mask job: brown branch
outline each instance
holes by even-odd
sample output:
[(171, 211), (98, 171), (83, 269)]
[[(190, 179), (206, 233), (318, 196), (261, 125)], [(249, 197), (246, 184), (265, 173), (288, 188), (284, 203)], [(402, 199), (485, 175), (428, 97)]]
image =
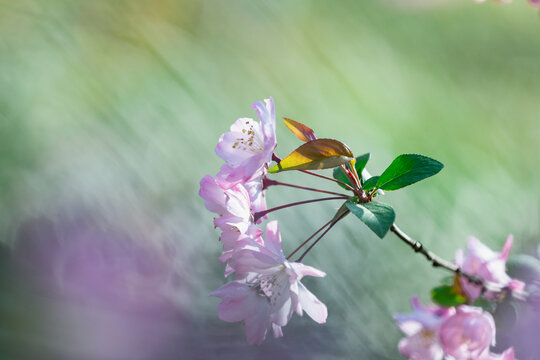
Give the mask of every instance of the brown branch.
[(390, 229), (393, 232), (403, 241), (412, 248), (415, 252), (420, 253), (430, 262), (431, 262), (433, 267), (440, 267), (450, 271), (465, 278), (471, 282), (482, 287), (482, 293), (488, 290), (486, 286), (480, 278), (476, 276), (462, 271), (460, 267), (442, 258), (430, 251), (426, 249), (422, 243), (418, 241), (414, 240), (405, 233), (395, 224), (393, 224)]

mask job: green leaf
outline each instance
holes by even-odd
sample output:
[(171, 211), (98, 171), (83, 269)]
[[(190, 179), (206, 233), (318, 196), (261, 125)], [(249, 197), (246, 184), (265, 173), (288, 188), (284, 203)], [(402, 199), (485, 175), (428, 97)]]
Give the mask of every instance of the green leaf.
[(301, 141), (308, 142), (317, 139), (317, 137), (312, 129), (301, 123), (285, 117), (284, 116), (283, 120), (285, 124)]
[(436, 174), (445, 166), (438, 161), (422, 155), (412, 154), (402, 154), (396, 158), (384, 172), (380, 176), (377, 182), (377, 186), (384, 190), (396, 190), (412, 184)]
[[(361, 174), (370, 158), (370, 153), (366, 153), (357, 157), (356, 158), (355, 168), (359, 176), (361, 176)], [(347, 176), (345, 174), (341, 167), (336, 167), (333, 171), (333, 177), (337, 180), (345, 183), (351, 185), (349, 180)], [(349, 189), (340, 184), (340, 186), (348, 190)]]
[(365, 181), (362, 187), (364, 189), (362, 190), (368, 191), (373, 189), (376, 185), (379, 178), (379, 176), (374, 176)]
[(371, 154), (369, 153), (367, 153), (356, 157), (356, 161), (355, 168), (359, 176), (360, 176), (370, 158)]
[(395, 219), (395, 212), (391, 206), (378, 202), (371, 202), (362, 204), (351, 202), (347, 202), (346, 205), (352, 213), (362, 221), (376, 234), (381, 238), (384, 237), (392, 225)]
[(334, 221), (343, 216), (344, 218), (350, 212), (346, 204), (348, 203), (346, 202), (342, 204), (342, 205), (338, 210), (334, 216), (332, 220), (334, 220)]
[(339, 141), (332, 139), (316, 139), (303, 144), (276, 165), (268, 170), (271, 174), (287, 170), (317, 170), (321, 169), (332, 168), (348, 162), (354, 159), (353, 153), (346, 145)]
[(452, 286), (448, 286), (440, 286), (432, 289), (431, 294), (432, 300), (436, 303), (442, 306), (447, 307), (457, 306), (465, 303), (467, 300), (464, 296), (455, 293)]
[[(333, 176), (336, 180), (340, 181), (349, 185), (351, 185), (349, 179), (345, 174), (341, 167), (335, 167), (333, 171)], [(349, 190), (350, 189), (341, 184), (337, 184), (340, 186), (345, 189)]]

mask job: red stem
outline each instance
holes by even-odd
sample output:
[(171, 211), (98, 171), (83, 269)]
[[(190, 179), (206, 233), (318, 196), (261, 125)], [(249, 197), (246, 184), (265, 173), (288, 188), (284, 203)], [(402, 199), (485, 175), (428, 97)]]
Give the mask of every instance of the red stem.
[(296, 202), (291, 203), (279, 206), (269, 209), (263, 211), (257, 212), (253, 214), (254, 218), (254, 222), (256, 222), (262, 217), (271, 212), (282, 209), (298, 205), (306, 204), (314, 202), (326, 201), (328, 200), (347, 199), (350, 197), (342, 195), (340, 196), (323, 198), (317, 199), (307, 200)]
[(325, 224), (307, 239), (294, 250), (287, 258), (288, 261), (297, 251), (298, 251), (314, 237), (327, 226), (331, 223), (332, 223), (334, 219), (332, 219)]
[(271, 185), (280, 185), (294, 188), (312, 191), (322, 193), (341, 196), (348, 196), (348, 195), (325, 190), (307, 187), (292, 184), (280, 182), (275, 180), (271, 180), (267, 182), (268, 186)]
[(304, 173), (312, 175), (318, 177), (335, 182), (344, 186), (350, 190), (354, 192), (354, 189), (348, 184), (338, 180), (322, 175), (314, 173), (310, 171), (304, 170), (298, 170)]
[(341, 216), (336, 219), (331, 220), (332, 222), (328, 228), (316, 239), (314, 243), (309, 246), (304, 252), (296, 261), (297, 262), (301, 262), (302, 260), (305, 256), (329, 231), (335, 224), (346, 216), (349, 212), (349, 211), (345, 212)]

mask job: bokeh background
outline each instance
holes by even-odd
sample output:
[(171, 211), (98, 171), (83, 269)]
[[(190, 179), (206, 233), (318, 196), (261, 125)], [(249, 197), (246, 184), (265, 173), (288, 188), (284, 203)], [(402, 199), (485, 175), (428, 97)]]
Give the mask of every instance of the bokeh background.
[[(306, 257), (305, 262), (328, 272), (325, 279), (305, 279), (304, 283), (328, 306), (330, 315), (325, 326), (295, 316), (284, 330), (286, 337), (256, 346), (246, 345), (242, 325), (220, 322), (215, 309), (220, 300), (207, 295), (224, 283), (218, 235), (197, 193), (202, 176), (216, 174), (222, 161), (212, 151), (220, 134), (238, 117), (255, 117), (250, 107), (253, 102), (273, 95), (278, 117), (286, 116), (314, 127), (319, 136), (336, 138), (348, 144), (356, 154), (372, 152), (369, 170), (377, 175), (400, 153), (422, 153), (445, 163), (442, 174), (400, 192), (387, 194), (384, 200), (395, 207), (400, 227), (449, 260), (472, 234), (498, 250), (510, 232), (516, 237), (513, 252), (535, 256), (539, 241), (540, 25), (536, 11), (523, 1), (502, 5), (461, 0), (328, 1), (26, 0), (1, 0), (0, 13), (0, 359), (106, 360), (145, 359), (399, 359), (396, 345), (401, 335), (392, 322), (392, 313), (409, 311), (409, 297), (415, 293), (428, 302), (430, 289), (448, 274), (432, 268), (391, 234), (381, 241), (351, 216), (341, 223)], [(338, 204), (324, 202), (274, 213), (280, 224), (287, 253), (331, 217)], [(268, 194), (269, 206), (311, 198), (312, 194), (271, 187)], [(300, 143), (279, 121), (277, 154), (284, 156)], [(330, 183), (301, 174), (283, 173), (280, 180), (337, 190)]]

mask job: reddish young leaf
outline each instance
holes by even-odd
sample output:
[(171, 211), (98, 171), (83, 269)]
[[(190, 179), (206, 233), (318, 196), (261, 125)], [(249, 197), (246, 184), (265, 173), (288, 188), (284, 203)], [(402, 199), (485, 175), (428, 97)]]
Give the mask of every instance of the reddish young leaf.
[(354, 159), (352, 151), (344, 144), (339, 141), (332, 139), (316, 139), (303, 144), (276, 165), (268, 170), (270, 173), (274, 173), (287, 170), (317, 170), (321, 169), (332, 168), (348, 162)]
[(317, 137), (312, 129), (303, 124), (288, 118), (283, 117), (284, 124), (302, 141), (307, 142), (317, 139)]

